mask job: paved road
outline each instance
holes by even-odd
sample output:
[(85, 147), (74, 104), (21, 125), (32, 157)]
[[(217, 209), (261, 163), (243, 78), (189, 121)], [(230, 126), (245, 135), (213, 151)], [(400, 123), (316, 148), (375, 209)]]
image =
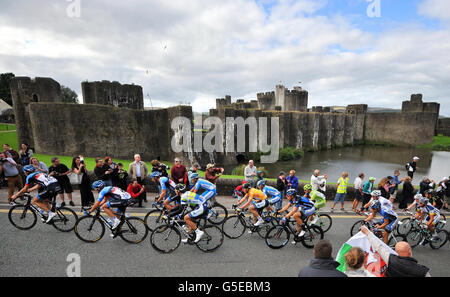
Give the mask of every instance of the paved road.
[[(30, 231), (19, 231), (10, 224), (7, 217), (7, 209), (3, 208), (0, 212), (0, 240), (1, 244), (0, 265), (0, 276), (66, 276), (66, 269), (69, 263), (65, 260), (70, 253), (78, 253), (81, 258), (81, 276), (200, 276), (204, 277), (219, 276), (296, 276), (300, 268), (307, 265), (312, 256), (312, 252), (301, 245), (289, 245), (280, 250), (273, 250), (267, 247), (262, 239), (257, 235), (244, 234), (240, 239), (233, 240), (225, 239), (222, 247), (213, 253), (203, 253), (194, 246), (181, 245), (173, 254), (161, 254), (152, 249), (148, 238), (140, 245), (129, 245), (119, 238), (113, 239), (107, 236), (95, 244), (88, 244), (81, 241), (72, 233), (62, 233), (50, 226), (39, 223)], [(413, 249), (414, 256), (418, 261), (430, 267), (432, 276), (450, 276), (450, 244), (448, 243), (439, 250), (433, 250), (428, 246)], [(324, 237), (332, 242), (335, 253), (348, 238), (350, 226), (359, 218), (348, 216), (335, 216), (333, 228)]]

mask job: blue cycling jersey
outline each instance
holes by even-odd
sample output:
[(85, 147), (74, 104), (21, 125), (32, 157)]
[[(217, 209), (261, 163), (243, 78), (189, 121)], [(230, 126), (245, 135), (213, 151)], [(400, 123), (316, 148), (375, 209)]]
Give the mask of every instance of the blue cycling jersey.
[(265, 186), (262, 191), (266, 196), (279, 196), (280, 194), (280, 192), (276, 189), (270, 186)]
[(100, 202), (102, 202), (104, 198), (109, 198), (114, 197), (120, 199), (126, 200), (131, 198), (131, 195), (128, 193), (117, 187), (108, 186), (108, 187), (103, 188), (99, 195), (98, 200)]
[(314, 208), (314, 202), (310, 201), (309, 199), (305, 197), (297, 196), (297, 200), (295, 204), (296, 207), (301, 208), (304, 210), (305, 210), (309, 209)]
[(208, 191), (212, 191), (216, 189), (216, 186), (212, 183), (206, 180), (202, 179), (198, 179), (197, 182), (193, 188), (193, 190), (197, 190), (198, 191), (199, 189), (203, 189)]
[(160, 177), (159, 181), (160, 183), (160, 187), (161, 191), (164, 190), (168, 190), (173, 191), (175, 189), (176, 185), (174, 182), (167, 177)]
[(383, 217), (384, 221), (386, 219), (390, 221), (390, 222), (394, 221), (398, 219), (398, 215), (391, 209), (387, 207), (384, 207), (382, 206), (379, 213)]

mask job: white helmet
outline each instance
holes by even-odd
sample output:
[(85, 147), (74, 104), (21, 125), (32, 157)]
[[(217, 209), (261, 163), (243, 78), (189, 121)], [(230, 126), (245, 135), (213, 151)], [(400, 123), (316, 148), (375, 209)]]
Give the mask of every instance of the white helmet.
[(381, 191), (379, 190), (375, 190), (371, 192), (371, 196), (376, 197), (382, 196), (381, 195)]
[(415, 195), (414, 198), (415, 200), (419, 200), (424, 197), (419, 193)]

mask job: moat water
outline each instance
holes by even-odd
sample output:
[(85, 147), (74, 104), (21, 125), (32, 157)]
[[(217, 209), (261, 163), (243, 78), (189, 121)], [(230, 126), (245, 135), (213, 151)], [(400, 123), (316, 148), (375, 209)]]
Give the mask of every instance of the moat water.
[[(411, 161), (412, 157), (416, 156), (420, 157), (414, 177), (413, 184), (418, 184), (422, 179), (425, 176), (438, 182), (445, 176), (450, 176), (450, 152), (433, 151), (414, 148), (384, 147), (370, 146), (357, 146), (353, 147), (347, 147), (326, 151), (306, 153), (302, 159), (285, 162), (279, 162), (272, 164), (257, 164), (257, 166), (264, 166), (270, 177), (277, 177), (280, 171), (287, 172), (292, 169), (296, 170), (296, 174), (299, 179), (305, 180), (309, 180), (315, 168), (320, 169), (322, 174), (327, 173), (329, 177), (328, 182), (337, 182), (343, 171), (348, 171), (350, 175), (351, 184), (361, 171), (366, 175), (365, 181), (370, 176), (376, 177), (378, 182), (383, 177), (393, 174), (396, 169), (400, 170), (400, 177), (406, 176), (405, 163)], [(229, 173), (237, 164), (229, 164), (225, 168)]]

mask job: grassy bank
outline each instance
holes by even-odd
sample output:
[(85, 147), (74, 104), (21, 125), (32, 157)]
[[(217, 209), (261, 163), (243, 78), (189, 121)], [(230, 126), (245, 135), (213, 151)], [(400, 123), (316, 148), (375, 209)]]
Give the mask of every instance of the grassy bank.
[(439, 135), (434, 137), (433, 142), (429, 143), (424, 145), (418, 146), (418, 148), (429, 149), (437, 151), (450, 151), (450, 137), (439, 134)]

